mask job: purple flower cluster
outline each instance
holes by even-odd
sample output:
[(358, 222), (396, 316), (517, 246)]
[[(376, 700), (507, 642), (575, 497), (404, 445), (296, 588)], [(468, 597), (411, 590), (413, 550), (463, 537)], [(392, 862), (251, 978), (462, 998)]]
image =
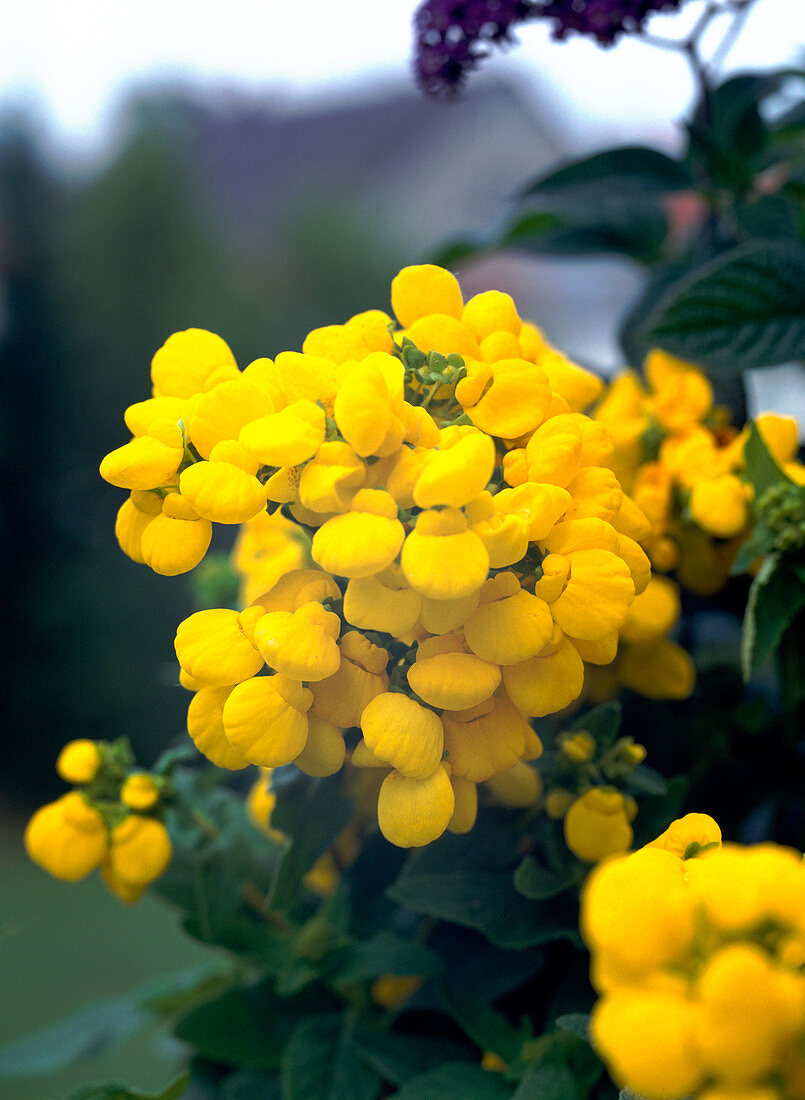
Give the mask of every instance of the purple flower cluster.
[(543, 5), (539, 15), (554, 20), (554, 37), (561, 39), (573, 31), (595, 37), (601, 45), (611, 45), (622, 33), (639, 33), (647, 17), (654, 12), (677, 10), (683, 0), (548, 0)]
[(417, 83), (426, 93), (434, 95), (454, 93), (466, 77), (490, 52), (490, 47), (512, 41), (511, 28), (515, 25), (538, 17), (552, 20), (554, 37), (562, 39), (571, 31), (592, 36), (602, 45), (611, 45), (622, 33), (639, 33), (646, 18), (653, 12), (676, 10), (684, 0), (424, 0), (414, 15), (416, 45), (414, 66)]
[(489, 45), (511, 41), (510, 29), (513, 24), (522, 22), (540, 12), (537, 0), (425, 0), (416, 11), (414, 22), (416, 40), (415, 71), (417, 82), (425, 92), (434, 95), (454, 92), (461, 84), (466, 74), (475, 68), (490, 52)]

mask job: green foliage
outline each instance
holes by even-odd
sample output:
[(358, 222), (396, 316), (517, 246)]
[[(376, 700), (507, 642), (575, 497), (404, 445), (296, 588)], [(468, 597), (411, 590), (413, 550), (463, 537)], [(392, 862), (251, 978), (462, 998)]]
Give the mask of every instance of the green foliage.
[(132, 1089), (116, 1082), (82, 1087), (70, 1094), (69, 1100), (177, 1100), (184, 1095), (188, 1086), (190, 1076), (189, 1072), (185, 1072), (176, 1078), (163, 1089), (155, 1093)]
[(285, 1049), (282, 1062), (283, 1100), (340, 1100), (348, 1096), (357, 1100), (375, 1100), (381, 1090), (381, 1080), (355, 1047), (352, 1038), (355, 1025), (355, 1016), (348, 1012), (316, 1016), (298, 1023)]
[(398, 1100), (442, 1100), (446, 1097), (460, 1097), (464, 1100), (509, 1100), (512, 1096), (512, 1089), (499, 1074), (482, 1069), (479, 1065), (466, 1062), (451, 1062), (427, 1072), (411, 1080), (396, 1093)]
[(674, 354), (712, 369), (734, 371), (769, 366), (805, 358), (805, 245), (784, 238), (754, 241), (731, 250), (673, 284), (656, 305), (644, 324), (646, 343), (659, 346)]

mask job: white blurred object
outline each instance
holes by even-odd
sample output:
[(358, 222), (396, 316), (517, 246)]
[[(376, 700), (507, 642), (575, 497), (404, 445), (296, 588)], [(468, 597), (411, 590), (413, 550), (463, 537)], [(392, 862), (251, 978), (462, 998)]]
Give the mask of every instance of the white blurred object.
[(762, 412), (774, 412), (795, 417), (800, 427), (800, 442), (805, 441), (805, 366), (794, 364), (749, 371), (745, 377), (748, 412), (753, 417)]

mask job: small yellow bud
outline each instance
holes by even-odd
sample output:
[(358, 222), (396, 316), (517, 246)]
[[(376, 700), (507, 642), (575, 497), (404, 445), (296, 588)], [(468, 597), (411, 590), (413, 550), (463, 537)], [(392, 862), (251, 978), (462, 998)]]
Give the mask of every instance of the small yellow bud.
[(93, 781), (100, 767), (102, 760), (101, 750), (97, 742), (87, 739), (79, 739), (68, 742), (61, 750), (56, 762), (56, 770), (62, 779), (73, 784), (88, 784)]
[(120, 796), (121, 802), (128, 808), (135, 811), (142, 812), (152, 809), (158, 802), (160, 798), (160, 789), (152, 776), (146, 773), (135, 773), (128, 776), (123, 785)]

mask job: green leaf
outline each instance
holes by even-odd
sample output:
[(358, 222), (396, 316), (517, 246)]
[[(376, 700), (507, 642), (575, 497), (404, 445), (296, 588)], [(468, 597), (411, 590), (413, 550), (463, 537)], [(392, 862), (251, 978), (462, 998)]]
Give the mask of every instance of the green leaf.
[(755, 491), (755, 496), (758, 500), (766, 490), (780, 483), (794, 484), (790, 477), (780, 467), (770, 451), (756, 424), (752, 422), (744, 450), (745, 462), (745, 476), (751, 483)]
[(758, 521), (748, 539), (742, 543), (730, 569), (730, 575), (737, 576), (747, 572), (754, 563), (771, 552), (776, 545), (777, 535), (764, 522)]
[(662, 209), (650, 200), (620, 196), (600, 198), (594, 203), (583, 200), (542, 198), (536, 195), (532, 201), (551, 203), (550, 209), (538, 209), (519, 216), (502, 232), (495, 243), (496, 247), (508, 247), (533, 253), (562, 256), (622, 254), (645, 263), (654, 263), (661, 257), (667, 232), (667, 219)]
[(85, 1008), (63, 1021), (0, 1047), (0, 1078), (8, 1080), (47, 1074), (100, 1053), (144, 1027), (151, 1018), (137, 1003), (137, 997), (128, 996), (101, 1002)]
[(646, 341), (645, 322), (661, 298), (689, 269), (689, 265), (663, 263), (651, 269), (640, 293), (621, 320), (618, 332), (618, 339), (624, 353), (626, 363), (636, 370), (640, 370), (647, 354), (651, 349), (651, 345)]
[(590, 1018), (588, 1014), (582, 1013), (569, 1013), (558, 1017), (555, 1021), (555, 1028), (559, 1031), (567, 1031), (586, 1042), (589, 1042), (589, 1024)]
[(565, 875), (561, 875), (546, 868), (539, 864), (533, 856), (526, 856), (515, 871), (514, 880), (515, 889), (525, 897), (531, 900), (540, 901), (557, 896), (577, 884), (576, 876), (569, 872)]
[(566, 897), (550, 900), (537, 907), (514, 889), (513, 876), (520, 859), (517, 847), (523, 838), (523, 829), (517, 817), (488, 810), (469, 836), (446, 836), (410, 856), (401, 873), (386, 893), (391, 899), (417, 912), (450, 921), (479, 931), (498, 947), (516, 950), (563, 937), (578, 942), (576, 900)]
[(787, 629), (795, 617), (805, 606), (805, 585), (795, 571), (789, 567), (785, 559), (776, 554), (770, 554), (763, 561), (751, 585), (744, 618), (741, 641), (741, 666), (745, 682), (749, 681), (753, 673), (778, 647)]
[(580, 1100), (580, 1095), (573, 1075), (567, 1065), (548, 1063), (534, 1065), (526, 1072), (511, 1100)]
[(585, 713), (574, 718), (570, 725), (570, 729), (576, 731), (587, 731), (594, 739), (599, 749), (608, 747), (614, 742), (619, 732), (622, 718), (622, 710), (620, 702), (614, 701), (598, 705)]
[(357, 1052), (378, 1075), (398, 1087), (412, 1078), (452, 1060), (460, 1059), (468, 1053), (469, 1049), (462, 1049), (457, 1042), (448, 1039), (375, 1030), (358, 1026), (353, 1036), (353, 1044)]
[(571, 196), (576, 199), (594, 202), (603, 195), (622, 196), (625, 192), (630, 194), (655, 195), (693, 188), (693, 181), (686, 166), (655, 149), (643, 146), (625, 146), (602, 151), (566, 164), (528, 184), (520, 194), (524, 196)]
[(343, 1100), (348, 1097), (352, 1100), (375, 1100), (381, 1089), (381, 1080), (355, 1048), (351, 1037), (355, 1021), (350, 1013), (334, 1013), (305, 1020), (296, 1027), (284, 1053), (282, 1061), (282, 1100)]
[(482, 1052), (493, 1051), (506, 1063), (512, 1063), (519, 1055), (524, 1042), (532, 1037), (530, 1030), (523, 1031), (516, 1028), (496, 1009), (481, 999), (467, 996), (459, 989), (445, 986), (440, 991), (440, 999), (447, 1012)]
[(667, 790), (667, 781), (661, 774), (647, 765), (642, 764), (637, 766), (628, 778), (629, 787), (633, 793), (652, 796), (663, 796)]
[(414, 1078), (404, 1085), (395, 1095), (395, 1100), (446, 1100), (452, 1098), (463, 1100), (511, 1100), (512, 1088), (499, 1074), (482, 1069), (478, 1064), (466, 1062), (452, 1062)]
[(390, 932), (380, 932), (368, 940), (352, 945), (347, 949), (344, 960), (332, 977), (338, 984), (372, 979), (384, 974), (407, 976), (417, 975), (428, 978), (438, 975), (443, 969), (443, 963), (437, 954), (424, 945)]
[(192, 1046), (197, 1053), (209, 1060), (249, 1070), (279, 1069), (283, 1049), (297, 1023), (310, 1012), (326, 1006), (327, 998), (321, 993), (278, 999), (268, 981), (255, 986), (236, 989), (194, 1009), (179, 1020), (174, 1030), (176, 1037)]
[(233, 1073), (227, 1077), (222, 1088), (222, 1100), (281, 1100), (281, 1085), (279, 1076), (275, 1074), (251, 1071)]
[(155, 1093), (150, 1091), (144, 1092), (138, 1089), (133, 1089), (116, 1082), (99, 1085), (84, 1086), (72, 1092), (68, 1100), (177, 1100), (185, 1094), (190, 1077), (189, 1071), (176, 1078), (163, 1089)]
[(310, 778), (294, 767), (274, 771), (273, 787), (278, 797), (272, 816), (272, 825), (289, 837), (289, 843), (280, 859), (269, 896), (270, 906), (277, 908), (285, 908), (292, 904), (304, 875), (324, 852), (332, 846), (338, 836), (351, 819), (353, 811), (352, 802), (344, 795), (341, 774), (326, 778)]
[(696, 269), (671, 287), (655, 306), (644, 325), (644, 341), (708, 368), (735, 372), (785, 363), (805, 358), (805, 245), (782, 239), (770, 239), (741, 246)]

